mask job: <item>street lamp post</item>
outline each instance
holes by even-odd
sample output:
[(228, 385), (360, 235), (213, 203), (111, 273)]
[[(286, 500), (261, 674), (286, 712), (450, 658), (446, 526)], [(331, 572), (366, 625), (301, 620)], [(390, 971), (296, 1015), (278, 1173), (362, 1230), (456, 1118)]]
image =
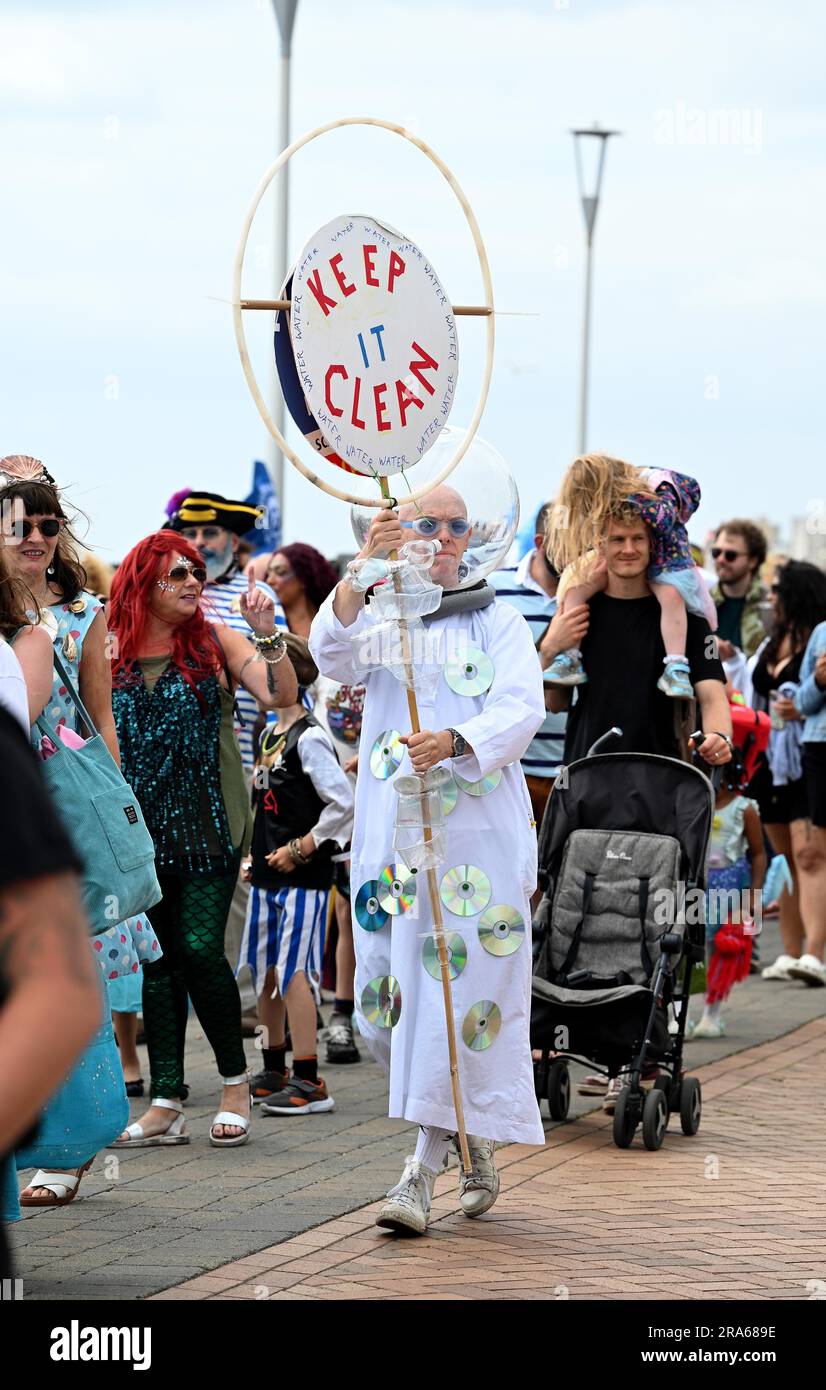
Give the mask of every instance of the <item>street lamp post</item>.
[[(607, 143), (610, 136), (622, 134), (613, 130), (603, 130), (596, 121), (590, 129), (573, 129), (577, 176), (586, 229), (586, 266), (579, 413), (579, 453), (584, 454), (586, 449), (589, 366), (593, 239), (601, 187)], [(599, 140), (598, 159), (592, 193), (586, 191), (582, 163), (582, 142), (587, 139)]]
[[(288, 146), (290, 138), (290, 92), (292, 36), (299, 0), (272, 0), (280, 36), (281, 63), (277, 140), (279, 153)], [(274, 298), (278, 297), (287, 272), (289, 191), (289, 163), (281, 169), (277, 182), (274, 255)], [(270, 470), (279, 500), (282, 524), (284, 515), (284, 457), (275, 440), (270, 439)], [(273, 390), (272, 417), (282, 436), (285, 428), (284, 401), (273, 363)]]

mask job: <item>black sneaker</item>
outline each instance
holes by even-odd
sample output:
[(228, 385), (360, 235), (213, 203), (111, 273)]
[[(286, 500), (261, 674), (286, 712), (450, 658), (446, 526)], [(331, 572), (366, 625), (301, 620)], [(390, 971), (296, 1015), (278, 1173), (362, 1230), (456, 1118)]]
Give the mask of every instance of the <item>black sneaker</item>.
[(290, 1075), (286, 1072), (282, 1073), (278, 1071), (265, 1069), (253, 1076), (250, 1081), (251, 1100), (253, 1105), (257, 1104), (274, 1096), (286, 1086)]
[(334, 1012), (331, 1017), (327, 1030), (326, 1045), (326, 1060), (328, 1064), (355, 1063), (360, 1062), (360, 1054), (355, 1044), (352, 1020), (349, 1016)]

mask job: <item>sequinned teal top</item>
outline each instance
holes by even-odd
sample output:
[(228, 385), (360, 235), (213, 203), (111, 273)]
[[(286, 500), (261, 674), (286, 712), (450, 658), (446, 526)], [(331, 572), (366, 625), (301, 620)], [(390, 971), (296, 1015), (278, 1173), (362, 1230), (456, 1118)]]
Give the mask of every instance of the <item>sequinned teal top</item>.
[(240, 754), (232, 726), (232, 699), (212, 674), (191, 687), (167, 656), (136, 661), (124, 682), (113, 691), (113, 710), (124, 774), (136, 793), (155, 844), (158, 872), (172, 873), (222, 872), (232, 867), (246, 835), (249, 812)]

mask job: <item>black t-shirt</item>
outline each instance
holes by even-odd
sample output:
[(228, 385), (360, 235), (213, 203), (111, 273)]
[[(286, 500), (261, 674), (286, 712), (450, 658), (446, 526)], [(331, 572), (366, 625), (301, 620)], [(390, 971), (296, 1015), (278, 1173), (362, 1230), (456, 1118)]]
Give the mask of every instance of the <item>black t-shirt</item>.
[[(45, 786), (34, 754), (17, 722), (4, 708), (0, 707), (0, 767), (3, 773), (0, 788), (0, 890), (13, 892), (16, 883), (67, 870), (81, 871), (81, 867), (58, 819)], [(0, 1223), (0, 1278), (11, 1278), (10, 1258)], [(0, 972), (0, 1008), (5, 1000), (9, 985)], [(0, 1192), (3, 1184), (6, 1155), (0, 1152)]]
[[(657, 689), (656, 682), (663, 673), (665, 650), (660, 630), (660, 607), (653, 594), (637, 599), (617, 599), (600, 592), (590, 600), (590, 627), (580, 646), (588, 682), (576, 688), (576, 700), (568, 720), (565, 747), (565, 763), (585, 756), (589, 747), (613, 725), (623, 729), (623, 739), (613, 741), (607, 751), (633, 751), (679, 757), (679, 747), (674, 725), (674, 701)], [(708, 679), (726, 681), (707, 620), (688, 613), (687, 654), (692, 684)]]

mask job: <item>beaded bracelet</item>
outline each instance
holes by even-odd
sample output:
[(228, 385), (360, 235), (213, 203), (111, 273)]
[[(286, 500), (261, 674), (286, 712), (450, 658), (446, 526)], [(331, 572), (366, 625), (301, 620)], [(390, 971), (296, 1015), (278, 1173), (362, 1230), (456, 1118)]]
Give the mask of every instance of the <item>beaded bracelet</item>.
[(271, 636), (254, 636), (253, 642), (260, 657), (269, 665), (278, 664), (287, 654), (287, 647), (283, 637), (278, 633)]

